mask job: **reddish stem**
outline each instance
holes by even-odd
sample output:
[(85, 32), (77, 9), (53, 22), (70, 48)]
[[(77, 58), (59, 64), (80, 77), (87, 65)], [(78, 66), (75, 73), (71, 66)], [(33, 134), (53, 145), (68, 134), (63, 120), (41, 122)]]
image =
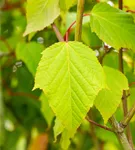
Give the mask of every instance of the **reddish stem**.
[(129, 82), (129, 86), (131, 86), (135, 85), (135, 82), (131, 82), (130, 84)]
[(128, 12), (135, 13), (135, 10), (128, 10), (130, 9), (126, 10), (126, 12)]
[(2, 81), (3, 87), (5, 87), (5, 88), (7, 92), (10, 96), (18, 96), (30, 98), (35, 100), (39, 100), (39, 96), (38, 98), (37, 96), (30, 93), (18, 92), (13, 92), (8, 86), (5, 80)]
[(114, 132), (112, 129), (105, 126), (101, 125), (96, 122), (92, 120), (87, 117), (85, 119), (89, 122), (99, 127), (109, 131)]
[(10, 45), (6, 39), (2, 37), (0, 37), (0, 40), (3, 41), (7, 48), (11, 53), (12, 49), (10, 46)]
[[(76, 23), (76, 21), (74, 21), (69, 27), (66, 32), (64, 36), (64, 41), (68, 42), (69, 36), (70, 33), (72, 28)], [(88, 16), (90, 16), (90, 14), (84, 14), (83, 17)]]
[(35, 100), (39, 100), (39, 98), (38, 97), (34, 95), (29, 93), (19, 92), (12, 92), (12, 91), (8, 89), (8, 94), (11, 96), (18, 96), (30, 98)]

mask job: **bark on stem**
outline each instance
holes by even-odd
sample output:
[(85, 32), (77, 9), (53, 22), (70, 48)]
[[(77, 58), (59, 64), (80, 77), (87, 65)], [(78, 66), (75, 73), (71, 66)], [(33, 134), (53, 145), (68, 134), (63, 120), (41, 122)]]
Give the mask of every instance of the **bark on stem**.
[(90, 119), (89, 118), (87, 115), (86, 119), (87, 121), (96, 126), (108, 131), (113, 132), (114, 132), (113, 129), (106, 127), (108, 126), (104, 126), (100, 124), (99, 124), (96, 122)]
[(83, 15), (84, 7), (85, 0), (78, 0), (77, 9), (77, 15), (76, 22), (75, 35), (75, 40), (77, 41), (81, 41), (82, 26)]
[[(122, 102), (123, 106), (124, 117), (127, 115), (128, 111), (127, 100), (126, 91), (123, 91), (123, 98)], [(119, 51), (119, 69), (123, 74), (124, 72), (123, 57), (123, 49), (122, 47)], [(126, 131), (127, 137), (129, 142), (132, 147), (133, 150), (134, 145), (133, 144), (132, 135), (130, 129), (130, 125), (127, 125), (127, 127)], [(123, 7), (123, 0), (119, 0), (119, 9), (121, 9), (122, 11)]]
[[(94, 124), (91, 123), (90, 126), (91, 130), (90, 134), (92, 138), (94, 145), (95, 149), (97, 150), (101, 150), (100, 147), (98, 138), (97, 138), (95, 130), (96, 130)], [(89, 112), (88, 111), (88, 115), (93, 121), (93, 116), (91, 108)]]
[(135, 103), (132, 108), (130, 110), (125, 117), (121, 122), (121, 126), (124, 128), (128, 125), (130, 121), (135, 114)]
[(61, 34), (55, 24), (54, 23), (52, 24), (51, 25), (56, 35), (58, 40), (62, 42), (63, 40), (64, 42), (64, 40)]
[(124, 134), (124, 130), (117, 121), (114, 116), (112, 116), (109, 121), (113, 128), (115, 132), (117, 137), (121, 144), (123, 148), (123, 150), (132, 150), (132, 148), (127, 139), (126, 135)]

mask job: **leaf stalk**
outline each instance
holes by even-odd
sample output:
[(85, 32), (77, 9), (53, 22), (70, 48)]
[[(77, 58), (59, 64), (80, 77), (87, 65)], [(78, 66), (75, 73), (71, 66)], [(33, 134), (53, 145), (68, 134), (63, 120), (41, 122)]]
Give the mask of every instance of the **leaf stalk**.
[(78, 0), (77, 9), (77, 15), (76, 22), (75, 35), (75, 41), (81, 41), (82, 26), (83, 15), (84, 7), (85, 0)]

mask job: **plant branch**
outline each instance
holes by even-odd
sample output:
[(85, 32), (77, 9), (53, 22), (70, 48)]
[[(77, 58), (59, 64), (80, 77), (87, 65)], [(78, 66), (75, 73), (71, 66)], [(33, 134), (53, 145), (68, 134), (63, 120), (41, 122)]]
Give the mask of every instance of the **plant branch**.
[(135, 85), (135, 82), (132, 82), (128, 85), (130, 86)]
[(5, 57), (6, 57), (14, 55), (14, 52), (9, 52), (11, 53), (7, 52), (1, 52), (0, 50), (0, 58)]
[(87, 115), (86, 119), (87, 121), (97, 126), (98, 127), (99, 127), (108, 131), (114, 132), (112, 129), (105, 126), (101, 125), (94, 121), (90, 119), (89, 118)]
[[(76, 23), (76, 19), (69, 27), (66, 32), (64, 36), (64, 40), (67, 41), (68, 41), (68, 38), (72, 28)], [(83, 17), (88, 16), (90, 16), (90, 14), (83, 14)]]
[(8, 50), (8, 51), (12, 51), (12, 49), (9, 44), (7, 40), (5, 38), (1, 37), (0, 36), (0, 40), (3, 41)]
[[(124, 69), (123, 64), (123, 49), (122, 47), (119, 51), (119, 69), (123, 74), (124, 72), (124, 70), (123, 67)], [(123, 91), (123, 97), (122, 95), (123, 99), (122, 101), (123, 105), (124, 116), (126, 116), (128, 110), (127, 109), (127, 104), (126, 91)], [(119, 9), (121, 9), (122, 11), (123, 7), (123, 0), (119, 0)]]
[[(124, 89), (123, 93), (123, 97), (122, 102), (123, 106), (124, 118), (127, 114), (128, 112), (127, 99), (126, 92)], [(123, 49), (122, 47), (119, 51), (119, 69), (123, 74), (124, 72), (123, 57)], [(133, 142), (131, 133), (130, 128), (129, 124), (128, 126), (127, 124), (127, 130), (126, 131), (127, 137), (129, 142), (132, 147), (133, 150)], [(123, 7), (123, 0), (119, 0), (119, 9), (121, 9), (122, 11)]]
[(124, 72), (123, 65), (123, 57), (122, 59), (123, 55), (123, 49), (122, 47), (119, 51), (119, 70), (123, 73)]
[(121, 122), (122, 123), (120, 123), (123, 128), (125, 128), (129, 123), (132, 118), (135, 114), (135, 103), (132, 108), (130, 110), (125, 117)]
[(3, 98), (2, 83), (2, 76), (1, 63), (0, 66), (0, 149), (3, 147), (5, 139), (5, 135), (4, 122), (4, 105)]
[(122, 146), (124, 150), (132, 150), (131, 146), (128, 141), (126, 135), (124, 134), (124, 130), (117, 121), (114, 117), (113, 115), (109, 120), (109, 121), (112, 126), (114, 131), (115, 131), (116, 135)]
[(51, 25), (59, 41), (62, 41), (60, 42), (64, 41), (64, 40), (60, 32), (54, 23), (52, 24)]
[(126, 10), (126, 12), (128, 12), (135, 13), (135, 10), (128, 10), (130, 9)]
[(122, 99), (123, 105), (124, 117), (127, 115), (128, 111), (127, 104), (127, 100), (126, 91), (124, 89)]
[(122, 11), (123, 7), (123, 0), (119, 0), (119, 9), (121, 9)]
[(16, 92), (8, 91), (8, 94), (11, 96), (18, 96), (25, 97), (38, 101), (40, 99), (38, 97), (32, 94), (28, 93), (20, 92)]
[(18, 92), (13, 92), (8, 86), (6, 82), (6, 81), (3, 80), (2, 83), (3, 81), (3, 85), (9, 95), (13, 97), (13, 96), (17, 96), (26, 97), (37, 101), (38, 103), (39, 97), (30, 93)]
[[(95, 125), (91, 123), (90, 122), (90, 127), (91, 129), (90, 134), (91, 136), (96, 150), (100, 150), (100, 147), (98, 138), (97, 138), (95, 130), (96, 130)], [(89, 119), (90, 117), (93, 121), (93, 113), (91, 108), (90, 111), (88, 113)]]
[(77, 15), (76, 22), (75, 35), (75, 40), (77, 41), (81, 41), (82, 26), (83, 15), (84, 7), (85, 0), (78, 0), (77, 9)]

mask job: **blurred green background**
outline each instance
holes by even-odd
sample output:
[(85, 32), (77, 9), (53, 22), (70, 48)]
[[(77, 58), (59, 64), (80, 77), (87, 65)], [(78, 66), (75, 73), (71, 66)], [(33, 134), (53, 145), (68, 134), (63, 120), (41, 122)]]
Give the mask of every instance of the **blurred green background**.
[[(58, 41), (55, 34), (50, 26), (41, 31), (29, 35), (23, 38), (23, 34), (26, 26), (26, 0), (0, 0), (0, 150), (59, 150), (60, 146), (59, 142), (55, 143), (53, 136), (53, 128), (55, 118), (47, 102), (45, 97), (40, 90), (36, 90), (32, 91), (34, 83), (34, 77), (38, 63), (41, 57), (41, 53), (45, 48)], [(122, 150), (114, 134), (108, 131), (102, 129), (91, 124), (85, 120), (78, 130), (73, 140), (69, 149), (72, 150), (97, 150), (96, 143), (98, 142), (100, 150)], [(82, 33), (82, 41), (87, 45), (94, 49), (99, 59), (102, 58), (103, 64), (114, 68), (118, 68), (118, 54), (116, 50), (113, 50), (105, 56), (104, 55), (105, 50), (104, 43), (95, 35), (97, 34), (91, 32), (89, 24), (89, 15), (88, 17), (84, 17)], [(76, 4), (67, 11), (63, 10), (59, 18), (55, 22), (55, 23), (61, 32), (63, 36), (68, 28), (76, 18)], [(127, 51), (124, 54), (124, 69), (127, 77), (130, 83), (135, 81), (135, 69), (134, 65), (135, 57), (134, 53)], [(94, 108), (90, 111), (93, 115), (93, 120), (103, 125), (103, 121), (99, 112)], [(135, 10), (135, 0), (124, 0), (124, 10), (130, 9)], [(85, 9), (85, 13), (89, 13), (94, 5), (98, 2), (94, 0), (86, 0)], [(131, 107), (135, 99), (135, 87), (134, 85), (130, 87), (130, 97), (128, 103)], [(116, 113), (116, 118), (120, 121), (123, 116), (120, 105)], [(133, 118), (131, 123), (131, 127), (134, 143), (135, 141), (135, 123)], [(117, 8), (118, 4), (117, 0), (112, 1), (102, 0), (107, 2)], [(74, 40), (74, 30), (71, 31), (69, 39)], [(41, 103), (43, 104), (41, 108)]]

